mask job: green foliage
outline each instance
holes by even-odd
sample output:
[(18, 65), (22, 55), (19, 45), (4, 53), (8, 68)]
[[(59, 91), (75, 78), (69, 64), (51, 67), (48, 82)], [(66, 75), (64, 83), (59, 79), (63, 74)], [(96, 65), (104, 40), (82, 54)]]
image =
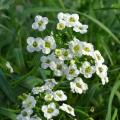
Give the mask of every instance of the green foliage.
[[(80, 120), (120, 120), (120, 1), (118, 0), (56, 0), (0, 0), (0, 120), (15, 120), (16, 114), (18, 112), (20, 103), (16, 97), (27, 91), (28, 92), (34, 86), (42, 84), (44, 79), (50, 75), (49, 71), (45, 72), (46, 71), (40, 69), (39, 60), (41, 55), (37, 54), (29, 54), (26, 50), (26, 38), (31, 35), (35, 37), (39, 36), (43, 37), (45, 35), (41, 32), (35, 32), (31, 29), (31, 25), (35, 16), (39, 14), (46, 16), (50, 19), (50, 23), (52, 24), (54, 19), (57, 21), (56, 16), (59, 11), (77, 13), (80, 15), (80, 21), (89, 25), (88, 34), (83, 35), (77, 34), (78, 38), (81, 40), (85, 40), (94, 44), (95, 48), (96, 49), (100, 50), (105, 59), (106, 63), (109, 68), (109, 83), (103, 87), (99, 82), (99, 78), (95, 77), (90, 82), (88, 93), (84, 95), (77, 96), (73, 95), (69, 95), (71, 104), (75, 105), (75, 110)], [(10, 61), (14, 69), (15, 73), (11, 74), (6, 71), (5, 68), (6, 61)], [(45, 32), (49, 34), (51, 33), (50, 29), (56, 26), (48, 25), (48, 28)], [(66, 84), (64, 88), (67, 92), (67, 88)], [(95, 110), (91, 112), (91, 107)], [(63, 118), (66, 119), (63, 113)], [(57, 40), (58, 44), (63, 44), (58, 42)]]

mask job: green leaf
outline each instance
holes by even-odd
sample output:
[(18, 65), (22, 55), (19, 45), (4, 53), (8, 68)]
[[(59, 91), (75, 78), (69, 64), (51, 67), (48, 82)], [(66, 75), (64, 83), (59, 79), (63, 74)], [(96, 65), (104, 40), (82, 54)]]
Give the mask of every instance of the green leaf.
[(7, 117), (8, 118), (10, 118), (12, 120), (16, 120), (16, 115), (17, 114), (13, 113), (13, 110), (1, 107), (0, 108), (0, 114)]
[(119, 81), (120, 77), (120, 73), (118, 77), (118, 78), (113, 87), (109, 98), (108, 109), (106, 116), (106, 119), (104, 120), (111, 120), (111, 116), (112, 106), (112, 102), (115, 94), (118, 88), (120, 88), (120, 79)]
[(22, 86), (26, 86), (26, 87), (31, 89), (35, 86), (39, 84), (40, 85), (41, 85), (45, 82), (41, 79), (37, 78), (33, 76), (29, 76), (24, 82), (24, 85)]
[(15, 102), (15, 97), (10, 85), (9, 84), (5, 77), (4, 72), (3, 74), (2, 70), (0, 70), (0, 88), (5, 94), (12, 102)]

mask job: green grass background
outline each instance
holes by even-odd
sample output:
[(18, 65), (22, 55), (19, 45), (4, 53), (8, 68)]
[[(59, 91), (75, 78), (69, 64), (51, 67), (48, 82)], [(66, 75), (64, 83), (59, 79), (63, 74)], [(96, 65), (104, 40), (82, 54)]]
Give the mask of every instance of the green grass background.
[[(78, 38), (93, 43), (96, 49), (100, 50), (105, 59), (105, 64), (107, 64), (109, 68), (108, 74), (109, 78), (109, 83), (103, 87), (98, 81), (100, 81), (99, 78), (94, 78), (94, 81), (90, 81), (91, 85), (86, 95), (77, 96), (76, 98), (72, 97), (69, 101), (75, 106), (78, 118), (78, 120), (120, 120), (120, 0), (0, 0), (0, 120), (15, 120), (16, 114), (19, 113), (19, 105), (21, 104), (17, 97), (19, 95), (29, 90), (34, 86), (42, 83), (42, 79), (46, 77), (48, 73), (44, 74), (44, 71), (40, 69), (39, 63), (39, 59), (40, 55), (36, 53), (34, 54), (29, 54), (26, 50), (26, 38), (29, 36), (44, 36), (44, 34), (35, 31), (31, 29), (31, 24), (33, 23), (34, 17), (38, 14), (48, 17), (52, 25), (49, 24), (45, 34), (50, 34), (50, 30), (55, 27), (53, 24), (57, 22), (56, 16), (59, 11), (75, 13), (79, 14), (81, 22), (89, 25), (89, 29), (87, 34), (83, 35), (78, 34)], [(15, 74), (9, 74), (5, 69), (5, 62), (9, 60), (14, 68)], [(94, 107), (95, 111), (92, 113), (89, 108)]]

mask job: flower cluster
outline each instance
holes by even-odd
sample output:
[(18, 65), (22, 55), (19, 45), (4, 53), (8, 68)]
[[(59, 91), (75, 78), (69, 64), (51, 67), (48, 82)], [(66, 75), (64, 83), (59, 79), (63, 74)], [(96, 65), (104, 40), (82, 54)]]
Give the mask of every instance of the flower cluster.
[[(43, 38), (37, 37), (39, 38), (29, 37), (28, 36), (27, 43), (27, 51), (31, 53), (32, 52), (41, 52), (42, 55), (40, 59), (41, 67), (42, 69), (46, 70), (50, 70), (52, 75), (48, 79), (44, 80), (44, 84), (41, 86), (33, 87), (32, 91), (27, 96), (26, 94), (23, 100), (22, 105), (23, 110), (21, 112), (17, 117), (17, 120), (41, 120), (43, 115), (47, 120), (53, 120), (53, 118), (59, 115), (62, 111), (67, 113), (70, 114), (75, 120), (75, 111), (73, 107), (68, 104), (65, 102), (69, 99), (66, 92), (62, 90), (62, 89), (58, 87), (61, 86), (65, 83), (69, 88), (72, 93), (81, 94), (85, 93), (88, 89), (87, 79), (92, 77), (95, 73), (99, 76), (101, 80), (103, 85), (108, 82), (107, 72), (108, 68), (107, 67), (104, 63), (104, 59), (98, 50), (95, 50), (92, 44), (78, 39), (75, 37), (68, 41), (66, 45), (61, 48), (57, 45), (56, 41), (57, 41), (54, 34), (48, 35)], [(58, 30), (62, 30), (66, 27), (73, 27), (73, 31), (78, 32), (82, 34), (87, 32), (88, 25), (83, 25), (83, 24), (79, 22), (79, 18), (78, 14), (58, 13), (58, 17), (59, 23), (57, 24), (57, 28)], [(35, 21), (32, 26), (33, 29), (41, 31), (45, 30), (48, 19), (45, 17), (40, 16), (36, 16)]]
[(86, 33), (88, 28), (88, 25), (85, 25), (80, 22), (79, 21), (79, 15), (78, 14), (74, 14), (64, 13), (60, 12), (58, 15), (59, 24), (58, 22), (57, 27), (58, 30), (62, 30), (66, 27), (73, 27), (73, 31), (78, 32), (82, 34)]

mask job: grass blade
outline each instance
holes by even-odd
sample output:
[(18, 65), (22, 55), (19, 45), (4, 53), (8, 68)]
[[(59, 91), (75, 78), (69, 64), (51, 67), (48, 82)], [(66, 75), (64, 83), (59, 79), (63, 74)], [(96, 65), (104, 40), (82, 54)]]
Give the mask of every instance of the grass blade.
[(5, 77), (3, 72), (2, 71), (1, 69), (0, 71), (0, 88), (5, 94), (12, 102), (15, 102), (15, 97), (13, 92), (8, 82)]

